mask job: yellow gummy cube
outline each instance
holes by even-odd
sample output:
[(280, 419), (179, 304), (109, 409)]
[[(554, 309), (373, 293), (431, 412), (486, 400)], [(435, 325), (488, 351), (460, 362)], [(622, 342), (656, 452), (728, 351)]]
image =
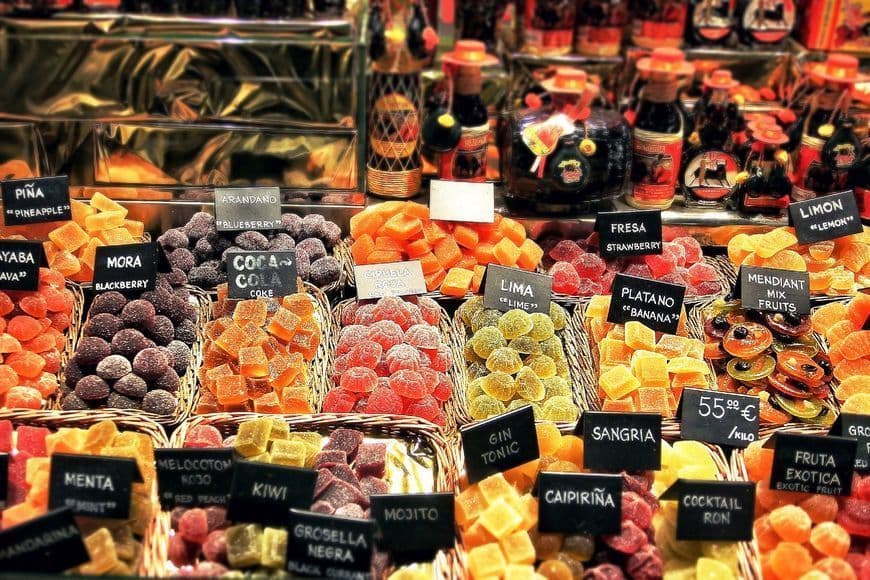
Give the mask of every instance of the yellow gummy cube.
[(516, 496), (517, 492), (513, 486), (507, 481), (502, 473), (498, 473), (484, 479), (478, 483), (478, 487), (487, 504), (491, 504), (500, 499), (506, 499)]
[(260, 564), (268, 568), (283, 568), (285, 563), (288, 534), (286, 529), (280, 528), (266, 527), (263, 532), (263, 538), (261, 546), (261, 553)]
[(690, 339), (681, 336), (666, 334), (660, 338), (655, 347), (655, 352), (661, 354), (667, 358), (671, 358), (679, 356), (686, 356), (690, 343)]
[(86, 431), (85, 447), (85, 451), (89, 453), (96, 453), (104, 448), (114, 444), (115, 438), (119, 432), (113, 421), (108, 420), (104, 420), (90, 426)]
[(501, 577), (504, 574), (506, 566), (506, 561), (498, 544), (493, 543), (476, 547), (471, 549), (468, 554), (468, 564), (469, 570), (473, 578), (477, 579), (489, 576)]
[(600, 364), (629, 364), (632, 350), (622, 341), (605, 338), (599, 344)]
[(464, 490), (455, 497), (455, 520), (460, 527), (465, 528), (471, 525), (479, 516), (482, 511), (486, 508), (487, 504), (477, 485), (472, 485)]
[(523, 517), (504, 500), (499, 499), (487, 507), (480, 516), (479, 521), (484, 528), (497, 539), (505, 537), (519, 528), (523, 521)]
[(632, 360), (632, 370), (634, 374), (640, 382), (642, 387), (668, 387), (670, 383), (667, 367), (667, 363), (664, 358), (650, 357), (642, 357)]
[(126, 208), (99, 192), (96, 192), (91, 199), (91, 205), (101, 212), (122, 212), (125, 218), (128, 212)]
[(101, 575), (106, 573), (114, 568), (119, 563), (114, 545), (114, 541), (108, 528), (101, 528), (84, 538), (84, 542), (90, 557), (90, 562), (81, 566), (79, 570), (84, 575)]
[(684, 355), (690, 357), (699, 359), (703, 359), (704, 357), (705, 346), (703, 341), (698, 339), (687, 339), (689, 340), (687, 349)]
[(85, 217), (85, 229), (92, 234), (101, 231), (122, 227), (124, 223), (124, 213), (117, 211), (105, 211)]
[(34, 457), (27, 460), (25, 470), (25, 480), (27, 484), (32, 486), (38, 474), (44, 470), (47, 474), (50, 466), (50, 457)]
[(271, 428), (271, 418), (261, 418), (243, 422), (240, 426), (234, 444), (235, 449), (242, 455), (246, 457), (262, 454), (266, 452)]
[(307, 455), (307, 451), (306, 447), (302, 442), (296, 441), (279, 440), (272, 443), (271, 452), (271, 463), (299, 467), (304, 467)]
[(610, 295), (596, 295), (591, 298), (586, 308), (585, 315), (585, 319), (606, 319), (610, 307), (611, 297)]
[(137, 238), (141, 238), (144, 234), (144, 223), (140, 221), (136, 220), (131, 220), (125, 219), (122, 227), (128, 231), (132, 237)]
[(128, 230), (122, 227), (115, 228), (102, 231), (97, 234), (104, 243), (109, 246), (126, 244), (134, 242), (135, 240)]
[(619, 365), (614, 367), (599, 377), (599, 385), (609, 399), (620, 399), (628, 395), (640, 387), (640, 381), (632, 374), (627, 366)]
[[(269, 441), (288, 440), (290, 437), (289, 425), (285, 421), (277, 419), (273, 419), (269, 435)], [(304, 444), (300, 438), (299, 442)]]
[(538, 580), (542, 576), (537, 575), (533, 566), (532, 565), (512, 564), (507, 564), (503, 578), (505, 580)]
[(513, 564), (534, 564), (536, 557), (535, 547), (526, 531), (518, 531), (510, 535), (501, 539), (500, 544), (507, 561)]
[(80, 261), (93, 269), (95, 264), (95, 260), (96, 248), (105, 245), (99, 238), (93, 237), (88, 242), (80, 251), (81, 252), (79, 256)]
[(653, 350), (655, 347), (655, 332), (640, 322), (634, 321), (628, 321), (625, 325), (625, 343), (631, 348), (635, 350)]
[(46, 438), (46, 447), (48, 455), (52, 455), (56, 453), (82, 453), (84, 448), (86, 436), (85, 430), (76, 428), (60, 428), (57, 432), (49, 434)]
[(709, 367), (704, 360), (688, 357), (684, 357), (676, 357), (667, 362), (667, 369), (669, 373), (678, 374), (698, 373), (703, 374), (708, 374), (710, 371)]
[(85, 225), (85, 218), (96, 213), (96, 209), (85, 203), (77, 200), (71, 199), (70, 202), (72, 220), (81, 225)]
[(69, 252), (73, 252), (87, 243), (90, 238), (87, 232), (74, 222), (67, 222), (62, 226), (49, 232), (48, 237), (58, 248)]
[(793, 232), (786, 228), (778, 228), (761, 235), (757, 242), (755, 253), (760, 257), (765, 259), (770, 258), (778, 252), (787, 248), (797, 243), (797, 239)]

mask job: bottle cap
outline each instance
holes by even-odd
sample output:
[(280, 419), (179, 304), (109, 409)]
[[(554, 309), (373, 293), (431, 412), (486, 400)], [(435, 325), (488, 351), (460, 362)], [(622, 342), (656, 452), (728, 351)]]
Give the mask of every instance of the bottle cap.
[(442, 62), (448, 64), (460, 66), (475, 66), (480, 67), (493, 65), (498, 63), (498, 58), (486, 52), (486, 48), (484, 43), (476, 40), (459, 40), (455, 43), (453, 51), (446, 53), (442, 56)]
[(740, 84), (738, 80), (733, 79), (731, 71), (726, 69), (717, 69), (703, 79), (703, 86), (713, 89), (718, 89), (729, 90), (735, 88)]
[(858, 59), (852, 56), (843, 54), (829, 54), (825, 62), (810, 66), (810, 74), (819, 79), (839, 83), (848, 84), (852, 84), (860, 82), (866, 82), (870, 76), (858, 73), (859, 65)]
[(666, 73), (673, 76), (690, 75), (694, 73), (694, 67), (690, 62), (686, 61), (683, 51), (675, 48), (664, 47), (654, 49), (649, 57), (641, 58), (637, 63), (637, 69), (642, 72), (655, 73)]

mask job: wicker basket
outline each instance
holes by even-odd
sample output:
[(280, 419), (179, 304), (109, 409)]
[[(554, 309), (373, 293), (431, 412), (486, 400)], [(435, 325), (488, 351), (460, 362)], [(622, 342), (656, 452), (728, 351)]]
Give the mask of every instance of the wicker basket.
[[(60, 370), (57, 374), (58, 379), (61, 386), (63, 385), (63, 370), (74, 353), (80, 339), (81, 326), (83, 326), (84, 308), (84, 297), (82, 286), (75, 282), (67, 281), (66, 286), (73, 294), (74, 298), (74, 302), (72, 310), (70, 314), (70, 325), (65, 332), (66, 338), (66, 343), (65, 347), (61, 353), (61, 361)], [(44, 409), (58, 409), (60, 402), (60, 393), (63, 388), (60, 388), (45, 400)]]
[[(840, 380), (833, 376), (830, 382), (831, 394), (829, 401), (839, 413), (840, 407), (840, 402), (835, 395), (839, 386)], [(819, 333), (814, 330), (812, 333), (815, 340), (821, 352), (826, 354), (829, 352), (830, 346), (827, 339), (823, 334)], [(851, 299), (848, 297), (841, 297), (840, 301), (847, 302)], [(812, 315), (818, 310), (819, 306), (817, 306), (812, 309)]]
[[(326, 376), (328, 354), (333, 350), (329, 340), (332, 333), (329, 301), (324, 292), (319, 288), (307, 282), (300, 282), (300, 292), (303, 291), (310, 296), (315, 303), (315, 316), (320, 324), (321, 332), (321, 340), (314, 358), (309, 364), (311, 369), (310, 380), (310, 403), (313, 410), (319, 413), (327, 389)], [(195, 375), (190, 408), (190, 415), (197, 415), (196, 408), (200, 399), (202, 386), (198, 379), (198, 373), (194, 373)], [(208, 313), (205, 320), (210, 322), (214, 318), (210, 300)], [(204, 352), (206, 340), (203, 329), (203, 339), (201, 343), (201, 353)], [(202, 365), (202, 355), (197, 362), (197, 372)], [(215, 292), (208, 294), (214, 299)]]
[[(271, 417), (286, 421), (292, 431), (316, 431), (326, 435), (339, 428), (355, 429), (371, 435), (416, 442), (428, 447), (433, 459), (433, 492), (454, 492), (458, 487), (458, 479), (455, 449), (434, 424), (414, 417), (389, 415), (341, 414), (320, 413), (309, 415), (275, 415)], [(199, 425), (213, 425), (225, 436), (234, 435), (242, 422), (264, 417), (253, 413), (216, 413), (192, 417), (180, 425), (171, 436), (170, 447), (181, 448), (190, 429)], [(435, 565), (437, 576), (445, 579), (456, 578), (450, 571), (455, 569), (455, 555), (451, 552), (440, 551), (436, 558)], [(169, 574), (165, 559), (153, 571), (164, 577)], [(161, 514), (168, 521), (168, 512)]]
[[(445, 431), (452, 434), (456, 431), (460, 415), (460, 404), (458, 400), (458, 393), (463, 390), (465, 383), (465, 377), (462, 371), (462, 350), (457, 341), (455, 330), (445, 310), (441, 308), (439, 324), (439, 329), (442, 340), (450, 350), (453, 357), (453, 364), (446, 374), (454, 386), (453, 396), (444, 404), (443, 410), (445, 417)], [(353, 299), (348, 299), (337, 304), (332, 311), (332, 323), (328, 356), (325, 375), (325, 391), (328, 392), (333, 386), (331, 371), (335, 362), (338, 339), (342, 327), (341, 322), (343, 311), (357, 301)]]
[[(183, 287), (189, 292), (191, 301), (197, 313), (197, 337), (191, 348), (191, 359), (186, 372), (180, 378), (178, 391), (176, 393), (178, 404), (174, 414), (169, 416), (159, 415), (142, 411), (135, 411), (136, 415), (150, 419), (160, 424), (169, 426), (178, 424), (189, 415), (194, 405), (196, 370), (201, 366), (202, 352), (205, 335), (205, 324), (211, 313), (211, 302), (209, 296), (198, 287), (187, 285)], [(55, 409), (60, 410), (61, 401), (59, 397), (56, 401)], [(82, 322), (82, 331), (89, 319), (89, 315)], [(61, 383), (65, 380), (63, 371), (61, 377)], [(106, 411), (116, 411), (111, 408)], [(70, 352), (74, 353), (74, 349)]]
[[(147, 434), (151, 439), (155, 448), (168, 447), (168, 440), (162, 426), (138, 413), (129, 411), (105, 409), (95, 409), (83, 411), (62, 411), (6, 410), (0, 411), (0, 420), (10, 420), (15, 426), (24, 425), (47, 428), (53, 431), (63, 428), (86, 428), (103, 420), (113, 420), (120, 430), (127, 430)], [(149, 524), (142, 542), (143, 554), (138, 570), (138, 574), (146, 576), (153, 575), (158, 568), (157, 563), (165, 561), (167, 556), (169, 529), (169, 517), (155, 509), (156, 515)], [(158, 505), (157, 483), (155, 478), (152, 493), (154, 505)]]
[[(560, 304), (566, 310), (567, 316), (566, 328), (558, 333), (561, 337), (567, 360), (570, 380), (572, 386), (572, 398), (580, 413), (589, 408), (583, 395), (588, 383), (594, 382), (594, 374), (588, 356), (584, 356), (581, 345), (583, 331), (576, 323), (576, 310), (580, 308), (580, 303)], [(463, 386), (454, 392), (454, 397), (457, 401), (457, 422), (460, 427), (474, 422), (469, 411), (470, 403), (466, 396), (466, 389), (469, 383), (463, 352), (469, 330), (456, 311), (453, 320), (454, 329), (452, 333), (457, 344), (457, 349), (463, 364), (457, 365), (461, 373), (461, 380), (458, 384)], [(575, 422), (556, 423), (562, 428), (574, 428)]]
[[(598, 393), (599, 362), (597, 349), (585, 327), (584, 318), (587, 304), (583, 303), (579, 305), (574, 314), (574, 325), (577, 329), (577, 341), (581, 359), (587, 361), (590, 367), (589, 380), (583, 381), (582, 385), (587, 407), (591, 410), (601, 410), (601, 403)], [(708, 303), (698, 303), (687, 307), (687, 331), (690, 338), (703, 339), (703, 331), (696, 312), (704, 308)], [(662, 433), (664, 437), (678, 437), (680, 432), (679, 421), (674, 418), (662, 418)], [(708, 385), (709, 389), (715, 389), (715, 376), (712, 366), (709, 365), (712, 373), (708, 379)]]

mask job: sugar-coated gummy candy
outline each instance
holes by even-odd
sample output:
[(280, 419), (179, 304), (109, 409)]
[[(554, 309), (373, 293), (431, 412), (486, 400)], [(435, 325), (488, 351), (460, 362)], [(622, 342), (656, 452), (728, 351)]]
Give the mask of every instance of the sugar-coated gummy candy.
[(178, 406), (178, 400), (172, 393), (159, 389), (155, 389), (147, 393), (142, 400), (142, 410), (157, 415), (166, 416), (174, 414)]

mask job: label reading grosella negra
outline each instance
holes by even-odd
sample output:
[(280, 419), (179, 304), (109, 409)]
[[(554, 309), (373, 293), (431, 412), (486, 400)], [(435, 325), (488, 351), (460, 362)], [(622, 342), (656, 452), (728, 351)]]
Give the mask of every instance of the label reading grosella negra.
[(739, 283), (739, 297), (744, 308), (759, 310), (770, 312), (791, 313), (801, 315), (810, 314), (810, 297), (809, 276), (808, 272), (800, 272), (769, 268), (742, 266), (740, 270)]
[(177, 506), (192, 507), (201, 507), (211, 505), (227, 505), (230, 492), (233, 474), (233, 449), (155, 449), (156, 468), (160, 503), (163, 510), (169, 510)]
[(153, 290), (156, 282), (157, 268), (157, 254), (156, 243), (139, 243), (114, 246), (102, 246), (96, 248), (95, 264), (93, 280), (94, 290), (98, 292), (114, 291), (139, 293)]
[(355, 519), (294, 510), (290, 513), (288, 530), (289, 534), (286, 556), (286, 570), (292, 574), (305, 577), (363, 579), (371, 579), (371, 563), (373, 552), (375, 521)]
[(821, 241), (831, 240), (848, 235), (859, 233), (863, 231), (863, 227), (855, 196), (852, 191), (845, 191), (803, 201), (791, 203), (788, 208), (790, 219), (795, 228), (799, 244), (809, 244)]
[(623, 478), (618, 475), (598, 475), (570, 473), (540, 472), (537, 482), (537, 490), (539, 509), (539, 531), (543, 533), (559, 533), (574, 534), (578, 533), (601, 534), (619, 533), (621, 525), (622, 488)]
[(67, 454), (54, 454), (51, 461), (49, 483), (49, 509), (70, 508), (75, 515), (80, 516), (120, 519), (129, 519), (130, 511), (132, 483), (140, 477), (135, 460), (127, 458), (101, 457)]
[(227, 513), (227, 519), (269, 525), (286, 525), (289, 511), (294, 508), (309, 508), (313, 500), (317, 472), (313, 470), (279, 465), (271, 465), (242, 460), (235, 462)]
[(462, 429), (461, 434), (468, 478), (470, 483), (475, 483), (497, 472), (502, 472), (540, 457), (532, 407), (525, 406), (515, 410)]
[(228, 294), (230, 299), (246, 299), (262, 297), (269, 298), (287, 296), (297, 292), (297, 275), (295, 251), (246, 251), (227, 253)]
[(420, 261), (411, 261), (354, 266), (354, 272), (358, 300), (377, 299), (389, 296), (406, 296), (424, 294), (427, 289)]
[(737, 447), (745, 447), (758, 438), (759, 424), (759, 398), (755, 396), (688, 388), (683, 391), (680, 404), (681, 431), (684, 438), (715, 444)]
[(371, 517), (377, 522), (380, 533), (378, 544), (379, 549), (389, 552), (393, 558), (400, 563), (431, 560), (439, 550), (452, 548), (455, 540), (454, 511), (454, 495), (450, 493), (423, 493), (419, 494), (381, 494), (371, 496)]
[(58, 176), (4, 181), (0, 184), (4, 206), (4, 219), (7, 226), (32, 224), (59, 221), (71, 220), (71, 207), (68, 180), (67, 176)]
[(660, 211), (648, 210), (650, 211), (602, 212), (597, 214), (596, 223), (596, 229), (599, 239), (599, 252), (602, 257), (608, 258), (640, 255), (661, 254), (663, 249), (662, 236), (662, 220)]
[(23, 523), (0, 531), (0, 569), (4, 572), (36, 573), (40, 574), (61, 573), (90, 560), (81, 532), (76, 524), (72, 511), (68, 509), (60, 509), (38, 516)]
[(750, 482), (736, 482), (680, 479), (661, 495), (660, 500), (677, 500), (676, 539), (692, 541), (751, 541), (753, 536), (753, 527), (756, 486)]
[(686, 287), (623, 274), (616, 274), (612, 288), (612, 296), (607, 321), (620, 324), (630, 321), (638, 321), (657, 331), (672, 334), (676, 333), (683, 307)]
[(658, 470), (661, 466), (661, 415), (654, 413), (627, 413), (587, 411), (580, 418), (574, 432), (584, 439), (584, 468), (593, 470), (614, 471), (633, 471)]
[(38, 290), (39, 280), (39, 269), (44, 261), (44, 250), (42, 242), (17, 240), (1, 240), (0, 245), (0, 290), (10, 290), (33, 291)]
[(842, 437), (807, 435), (788, 433), (775, 433), (764, 447), (774, 446), (773, 466), (770, 481), (770, 489), (777, 491), (787, 491), (837, 496), (850, 495), (857, 444), (856, 440)]
[(251, 230), (260, 231), (277, 229), (281, 227), (281, 195), (278, 187), (255, 188), (219, 188), (214, 190), (214, 201), (215, 223), (217, 231), (230, 231)]
[(529, 313), (549, 313), (553, 279), (549, 276), (528, 272), (515, 268), (493, 265), (488, 265), (484, 277), (484, 307), (496, 309), (504, 312), (514, 309), (519, 309)]
[(829, 431), (829, 435), (840, 436), (856, 440), (857, 444), (854, 469), (860, 473), (866, 473), (870, 472), (870, 415), (861, 415), (849, 413), (842, 413), (837, 418), (834, 424)]

